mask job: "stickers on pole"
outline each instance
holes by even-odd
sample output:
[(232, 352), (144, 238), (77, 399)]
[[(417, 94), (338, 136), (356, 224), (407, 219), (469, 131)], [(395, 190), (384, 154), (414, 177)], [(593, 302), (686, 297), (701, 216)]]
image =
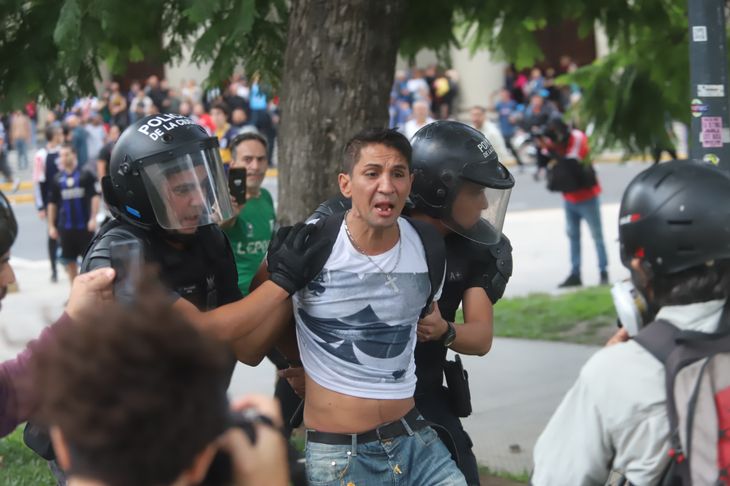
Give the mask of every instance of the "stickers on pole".
[(692, 26), (692, 40), (695, 42), (707, 42), (707, 30), (706, 26)]
[(720, 161), (719, 157), (715, 154), (711, 153), (707, 153), (709, 154), (705, 154), (703, 158), (703, 162), (709, 163), (717, 166), (718, 165)]
[(710, 108), (699, 99), (694, 98), (691, 102), (691, 108), (692, 116), (696, 118), (701, 116)]
[(701, 124), (700, 141), (703, 148), (721, 148), (723, 145), (723, 134), (722, 117), (701, 117)]
[(725, 97), (724, 84), (697, 84), (697, 96), (701, 98), (704, 97)]

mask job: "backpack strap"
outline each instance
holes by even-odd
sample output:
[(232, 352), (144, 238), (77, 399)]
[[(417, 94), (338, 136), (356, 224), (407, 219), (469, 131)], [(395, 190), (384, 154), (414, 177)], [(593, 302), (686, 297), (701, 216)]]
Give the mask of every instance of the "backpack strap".
[(669, 356), (676, 346), (676, 340), (681, 332), (678, 328), (667, 321), (663, 320), (657, 320), (644, 327), (633, 339), (664, 365), (666, 365)]
[(431, 224), (404, 216), (404, 217), (418, 233), (425, 251), (431, 289), (428, 298), (421, 314), (422, 317), (428, 314), (436, 293), (444, 280), (446, 255), (446, 250), (443, 237), (436, 230)]
[[(422, 242), (425, 252), (431, 289), (421, 315), (426, 315), (444, 278), (446, 252), (443, 237), (428, 223), (403, 216), (417, 232)], [(327, 206), (325, 211), (318, 210), (309, 220), (317, 217), (321, 218), (315, 224), (320, 225), (319, 229), (311, 236), (313, 244), (325, 238), (328, 242), (328, 251), (319, 252), (319, 260), (312, 262), (312, 269), (316, 269), (315, 275), (320, 272), (330, 255), (344, 218), (346, 211), (338, 211), (325, 203), (321, 207)]]
[[(313, 215), (320, 218), (316, 223), (311, 223), (318, 225), (318, 230), (310, 238), (310, 245), (323, 240), (327, 240), (326, 251), (321, 251), (317, 253), (317, 259), (311, 262), (313, 273), (315, 276), (320, 273), (330, 255), (344, 218), (344, 212), (336, 212), (326, 215), (321, 213)], [(314, 219), (310, 216), (309, 220)]]

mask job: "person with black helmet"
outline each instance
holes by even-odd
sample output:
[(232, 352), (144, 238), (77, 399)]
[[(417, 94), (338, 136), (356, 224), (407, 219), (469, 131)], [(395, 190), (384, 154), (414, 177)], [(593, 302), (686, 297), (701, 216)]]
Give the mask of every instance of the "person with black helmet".
[[(458, 353), (483, 356), (490, 350), (493, 336), (493, 306), (502, 296), (512, 271), (511, 244), (501, 231), (514, 179), (508, 170), (501, 164), (491, 143), (477, 130), (456, 121), (437, 121), (419, 130), (412, 139), (414, 181), (410, 196), (414, 206), (410, 211), (411, 217), (430, 223), (443, 235), (446, 247), (446, 278), (437, 310), (420, 321), (418, 329), (419, 342), (415, 350), (416, 373), (418, 379), (415, 396), (417, 406), (426, 419), (445, 428), (450, 436), (443, 437), (448, 445), (451, 441), (456, 448), (452, 451), (469, 485), (479, 485), (479, 471), (470, 440), (458, 417), (468, 415), (471, 410), (468, 396), (459, 393), (458, 383), (453, 383), (447, 373), (448, 389), (442, 386), (448, 348)], [(464, 324), (454, 325), (457, 310), (461, 303), (464, 315)], [(449, 367), (459, 366), (449, 361)]]
[[(112, 152), (109, 174), (101, 179), (102, 192), (113, 218), (101, 228), (88, 248), (81, 267), (82, 273), (111, 265), (111, 249), (115, 242), (134, 240), (140, 242), (145, 261), (159, 266), (159, 279), (171, 292), (172, 306), (201, 328), (228, 344), (238, 360), (251, 365), (257, 365), (273, 345), (281, 328), (277, 323), (286, 321), (292, 309), (281, 304), (313, 278), (310, 262), (315, 259), (322, 245), (308, 245), (308, 239), (316, 230), (315, 226), (301, 224), (280, 229), (272, 240), (267, 257), (269, 279), (243, 300), (238, 286), (235, 260), (228, 240), (217, 225), (233, 216), (217, 140), (189, 118), (174, 114), (159, 114), (146, 117), (129, 126), (121, 135)], [(47, 432), (30, 423), (25, 432), (26, 445), (47, 459), (54, 459)], [(51, 468), (62, 484), (66, 478), (52, 461)]]
[[(33, 397), (25, 396), (21, 388), (29, 373), (28, 365), (34, 350), (42, 347), (61, 327), (69, 325), (79, 314), (89, 310), (111, 294), (111, 284), (115, 273), (109, 269), (102, 269), (90, 273), (74, 280), (64, 314), (53, 324), (44, 329), (38, 339), (32, 342), (13, 359), (0, 363), (0, 437), (9, 434), (21, 423), (29, 418), (33, 403)], [(10, 261), (10, 250), (17, 236), (18, 228), (13, 211), (7, 198), (0, 191), (0, 302), (5, 298), (8, 286), (15, 282), (15, 276)]]
[[(164, 114), (143, 118), (125, 130), (113, 148), (109, 176), (102, 178), (102, 192), (114, 219), (103, 227), (88, 249), (82, 265), (82, 271), (110, 265), (110, 248), (115, 240), (136, 239), (142, 243), (147, 261), (160, 265), (160, 279), (174, 292), (175, 304), (183, 309), (191, 319), (232, 344), (247, 335), (274, 314), (273, 310), (307, 281), (307, 262), (314, 252), (303, 243), (314, 229), (301, 225), (284, 231), (269, 253), (270, 280), (244, 301), (238, 287), (235, 261), (229, 242), (217, 224), (234, 216), (216, 138), (208, 135), (204, 128), (182, 115)], [(255, 365), (262, 357), (257, 340), (248, 335), (246, 346), (252, 355), (238, 357)], [(263, 332), (266, 345), (263, 353), (268, 350), (272, 336)]]
[[(614, 484), (659, 484), (670, 461), (670, 438), (664, 365), (646, 346), (646, 335), (660, 329), (667, 323), (687, 337), (701, 335), (707, 338), (727, 326), (724, 311), (730, 289), (730, 177), (723, 171), (711, 165), (691, 161), (674, 161), (654, 166), (635, 177), (624, 192), (619, 212), (619, 239), (622, 264), (631, 271), (631, 279), (614, 290), (614, 300), (622, 328), (612, 341), (617, 343), (600, 350), (587, 361), (575, 383), (565, 396), (539, 438), (534, 450), (533, 485), (606, 484), (610, 475), (620, 474), (621, 481)], [(715, 446), (718, 440), (715, 436), (710, 439)]]

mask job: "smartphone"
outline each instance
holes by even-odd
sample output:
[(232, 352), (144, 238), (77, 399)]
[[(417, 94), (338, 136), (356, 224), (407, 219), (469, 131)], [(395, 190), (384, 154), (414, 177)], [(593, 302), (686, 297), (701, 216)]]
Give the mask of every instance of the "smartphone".
[(231, 195), (240, 206), (246, 203), (246, 178), (247, 174), (245, 168), (230, 168), (228, 174), (228, 182), (229, 190)]
[(110, 244), (110, 253), (111, 265), (115, 272), (114, 288), (113, 289), (116, 300), (120, 303), (126, 305), (132, 304), (135, 299), (136, 291), (137, 287), (142, 276), (143, 262), (142, 244), (138, 240), (132, 239), (127, 240), (115, 241)]

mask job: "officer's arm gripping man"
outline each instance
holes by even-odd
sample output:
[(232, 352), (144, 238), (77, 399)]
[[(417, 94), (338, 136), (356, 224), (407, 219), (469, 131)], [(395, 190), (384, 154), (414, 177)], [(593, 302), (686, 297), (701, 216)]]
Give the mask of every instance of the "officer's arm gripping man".
[[(322, 244), (308, 245), (308, 238), (317, 229), (312, 225), (305, 225), (300, 223), (292, 227), (281, 228), (270, 244), (267, 259), (270, 278), (245, 298), (219, 307), (209, 311), (200, 311), (190, 302), (180, 297), (172, 304), (196, 325), (212, 333), (220, 339), (231, 344), (236, 342), (245, 343), (246, 352), (240, 352), (241, 346), (237, 346), (237, 356), (243, 363), (254, 365), (258, 363), (269, 350), (286, 323), (291, 312), (289, 296), (308, 283), (312, 278), (309, 262), (321, 251)], [(108, 256), (95, 263), (94, 268), (100, 265), (109, 266)]]

